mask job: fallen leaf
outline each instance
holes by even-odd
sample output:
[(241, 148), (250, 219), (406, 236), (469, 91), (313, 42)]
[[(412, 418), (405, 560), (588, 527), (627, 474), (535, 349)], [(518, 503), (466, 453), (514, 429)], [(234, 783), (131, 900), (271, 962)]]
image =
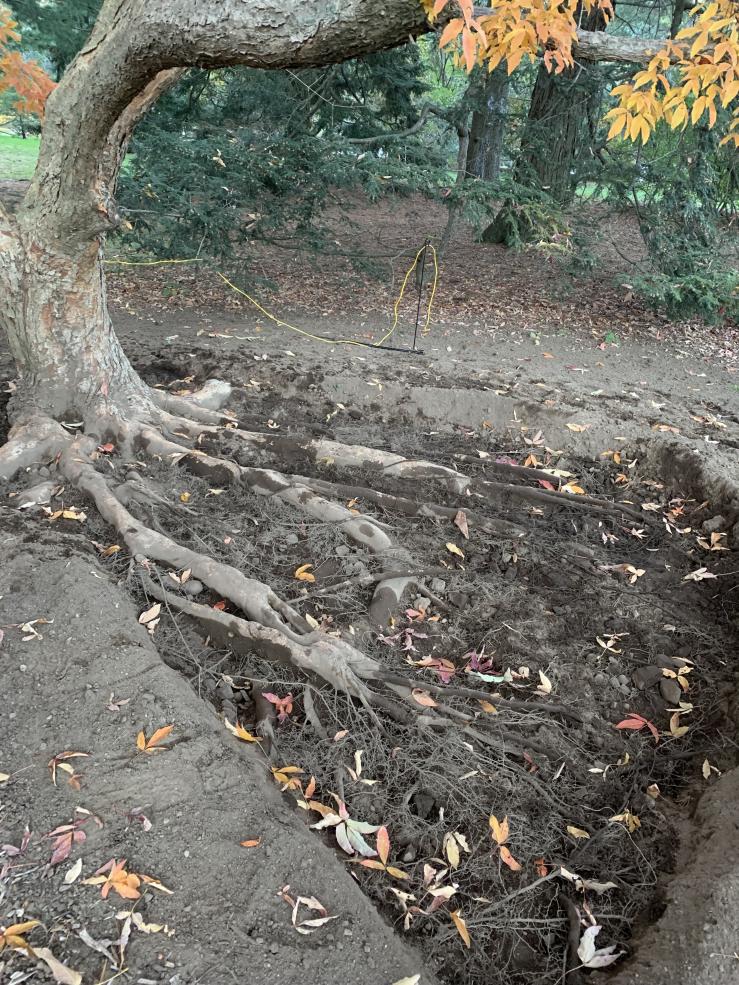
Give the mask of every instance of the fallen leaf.
[(576, 495), (585, 495), (585, 490), (581, 486), (574, 482), (569, 482), (561, 487), (560, 492)]
[(76, 861), (65, 874), (64, 879), (65, 884), (73, 884), (79, 877), (82, 870), (82, 860), (81, 858)]
[(34, 948), (34, 956), (41, 959), (48, 967), (58, 985), (81, 985), (82, 981), (82, 975), (78, 972), (71, 969), (56, 959), (49, 948)]
[(500, 846), (505, 844), (509, 837), (509, 824), (507, 816), (500, 823), (495, 815), (490, 815), (489, 820), (489, 825), (492, 832), (492, 836), (496, 843)]
[(461, 914), (461, 910), (454, 911), (450, 911), (450, 916), (459, 934), (468, 949), (471, 945), (471, 939), (465, 922)]
[(310, 583), (315, 582), (315, 575), (311, 573), (309, 569), (313, 568), (313, 564), (308, 563), (302, 565), (295, 570), (294, 574), (294, 578), (301, 581), (305, 581)]
[(453, 554), (463, 559), (465, 556), (461, 549), (451, 542), (447, 542), (445, 546), (448, 551)]
[(581, 938), (577, 953), (584, 967), (591, 968), (599, 968), (609, 966), (626, 952), (615, 952), (616, 945), (612, 945), (605, 948), (596, 949), (595, 940), (602, 928), (598, 925), (592, 925), (585, 930)]
[(429, 693), (419, 688), (414, 688), (411, 693), (414, 700), (419, 704), (426, 707), (437, 707), (437, 702), (431, 697)]
[(685, 576), (682, 580), (685, 581), (696, 581), (696, 582), (704, 580), (717, 578), (717, 575), (710, 572), (704, 567), (702, 567)]
[(398, 980), (391, 985), (419, 985), (421, 977), (420, 973), (415, 975)]
[(159, 617), (161, 610), (161, 603), (157, 602), (148, 609), (141, 613), (138, 619), (139, 623), (144, 625)]
[(261, 838), (257, 838), (255, 839), (249, 839), (239, 842), (240, 847), (250, 848), (259, 847), (261, 844)]
[(540, 670), (539, 673), (540, 683), (538, 687), (537, 686), (537, 691), (543, 694), (550, 694), (552, 691), (552, 684), (548, 677)]
[(224, 725), (233, 735), (245, 742), (260, 742), (261, 738), (253, 735), (245, 729), (240, 724), (234, 725), (227, 719), (224, 719)]
[(648, 728), (652, 734), (656, 744), (659, 740), (659, 734), (658, 730), (654, 724), (642, 716), (632, 712), (629, 717), (614, 725), (614, 727), (621, 730), (633, 730), (638, 731), (644, 728)]
[(191, 498), (191, 492), (184, 492), (180, 494), (179, 498), (182, 503), (185, 504), (189, 502)]
[(465, 539), (469, 539), (469, 531), (467, 518), (465, 512), (460, 509), (455, 516), (453, 521), (455, 526), (460, 530)]
[(522, 867), (518, 861), (513, 857), (507, 846), (503, 845), (499, 846), (500, 859), (513, 871), (520, 871)]
[(567, 825), (566, 831), (572, 836), (577, 839), (590, 839), (590, 834), (586, 831), (572, 825)]
[(147, 741), (143, 730), (138, 733), (136, 743), (138, 749), (143, 752), (148, 753), (161, 751), (163, 750), (156, 748), (172, 731), (174, 726), (173, 724), (158, 728)]
[(483, 699), (478, 699), (478, 703), (479, 703), (483, 711), (490, 714), (497, 714), (497, 709), (489, 702)]
[(591, 426), (588, 424), (583, 425), (581, 424), (571, 423), (567, 423), (566, 426), (570, 431), (577, 433), (583, 432)]

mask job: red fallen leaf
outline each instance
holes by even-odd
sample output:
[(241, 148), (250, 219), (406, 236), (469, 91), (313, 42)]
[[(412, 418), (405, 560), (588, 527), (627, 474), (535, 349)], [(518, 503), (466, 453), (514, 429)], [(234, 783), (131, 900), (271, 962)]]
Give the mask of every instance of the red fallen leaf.
[(212, 608), (216, 610), (221, 611), (225, 610), (226, 606), (226, 601), (222, 600), (213, 605)]
[(653, 723), (637, 713), (630, 713), (629, 717), (616, 724), (614, 727), (623, 730), (632, 730), (639, 731), (646, 727), (649, 729), (657, 744), (659, 740), (659, 731)]
[(548, 480), (540, 479), (536, 481), (538, 481), (539, 485), (548, 490), (552, 491), (556, 491), (556, 486)]
[(102, 453), (108, 454), (112, 453), (115, 449), (115, 445), (110, 442), (103, 444), (99, 445), (97, 450)]

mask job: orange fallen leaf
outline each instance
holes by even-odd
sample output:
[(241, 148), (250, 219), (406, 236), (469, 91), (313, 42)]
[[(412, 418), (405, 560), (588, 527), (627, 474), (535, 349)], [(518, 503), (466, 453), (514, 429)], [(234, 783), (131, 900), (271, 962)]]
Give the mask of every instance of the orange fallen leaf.
[(437, 702), (432, 698), (428, 692), (418, 688), (414, 688), (411, 693), (414, 700), (419, 704), (425, 707), (437, 707)]
[(300, 566), (294, 571), (294, 578), (301, 581), (311, 582), (315, 582), (315, 575), (310, 572), (310, 569), (313, 568), (313, 564), (308, 563)]
[(261, 845), (261, 837), (254, 839), (249, 839), (239, 842), (240, 846), (247, 848), (252, 848), (257, 847)]
[(501, 860), (513, 871), (520, 871), (522, 867), (518, 861), (513, 857), (509, 850), (504, 844), (499, 847), (500, 856)]
[(175, 726), (173, 724), (157, 729), (147, 741), (143, 730), (138, 733), (136, 744), (139, 750), (146, 753), (162, 751), (156, 748), (171, 732)]
[(228, 719), (224, 719), (224, 725), (232, 734), (243, 741), (250, 742), (260, 742), (261, 738), (254, 736), (239, 724), (233, 725)]
[(461, 915), (461, 910), (450, 911), (450, 916), (459, 934), (468, 949), (471, 945), (471, 938), (465, 922)]

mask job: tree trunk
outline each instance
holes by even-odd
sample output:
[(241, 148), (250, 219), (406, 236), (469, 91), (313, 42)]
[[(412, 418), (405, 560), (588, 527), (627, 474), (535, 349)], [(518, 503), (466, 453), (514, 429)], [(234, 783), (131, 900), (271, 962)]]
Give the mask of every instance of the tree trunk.
[(478, 104), (473, 112), (470, 128), (470, 134), (465, 167), (467, 177), (473, 177), (488, 181), (496, 181), (499, 177), (507, 111), (509, 84), (509, 77), (505, 68), (501, 66), (494, 71), (486, 74), (481, 90), (478, 94)]
[[(593, 73), (598, 70), (586, 62), (556, 76), (541, 62), (532, 92), (527, 120), (522, 134), (520, 150), (513, 178), (519, 185), (543, 191), (560, 206), (569, 204), (574, 194), (578, 178), (578, 167), (583, 154), (587, 152), (593, 133), (593, 107), (598, 97), (597, 78)], [(494, 221), (485, 229), (482, 239), (487, 242), (508, 242), (511, 228), (515, 227), (521, 239), (528, 238), (534, 230), (525, 229), (517, 216), (515, 203), (505, 203)], [(606, 25), (598, 8), (583, 16), (583, 26), (590, 32), (603, 30)]]
[(0, 309), (0, 327), (5, 329), (19, 375), (19, 387), (11, 405), (14, 418), (25, 418), (35, 414), (47, 415), (57, 420), (87, 422), (109, 412), (128, 417), (146, 407), (147, 389), (132, 368), (115, 335), (107, 309), (105, 285), (100, 246), (94, 241), (73, 256), (55, 250), (19, 228), (13, 263), (5, 263), (3, 280), (8, 284), (7, 301)]

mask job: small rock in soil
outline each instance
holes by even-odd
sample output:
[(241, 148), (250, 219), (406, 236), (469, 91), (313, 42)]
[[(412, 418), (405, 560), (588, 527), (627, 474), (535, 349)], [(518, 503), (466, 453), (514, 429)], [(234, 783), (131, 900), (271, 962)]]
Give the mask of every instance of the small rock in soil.
[(181, 587), (182, 592), (186, 595), (195, 597), (204, 591), (204, 587), (202, 583), (196, 579), (190, 579), (184, 583)]
[(724, 516), (718, 515), (706, 521), (702, 525), (703, 532), (710, 533), (725, 531), (727, 522)]
[(654, 665), (649, 665), (635, 669), (631, 679), (638, 690), (644, 690), (655, 685), (663, 679), (661, 668)]
[(432, 579), (430, 586), (431, 590), (432, 591), (437, 594), (440, 594), (444, 592), (446, 588), (446, 581), (436, 577)]
[(294, 533), (290, 533), (286, 535), (285, 540), (286, 545), (293, 545), (298, 544), (299, 540), (298, 536)]
[(676, 707), (682, 696), (682, 691), (677, 681), (670, 678), (663, 678), (660, 684), (660, 692), (664, 700), (672, 707)]
[(351, 553), (351, 549), (346, 545), (338, 545), (335, 550), (336, 555), (342, 557), (347, 556)]

